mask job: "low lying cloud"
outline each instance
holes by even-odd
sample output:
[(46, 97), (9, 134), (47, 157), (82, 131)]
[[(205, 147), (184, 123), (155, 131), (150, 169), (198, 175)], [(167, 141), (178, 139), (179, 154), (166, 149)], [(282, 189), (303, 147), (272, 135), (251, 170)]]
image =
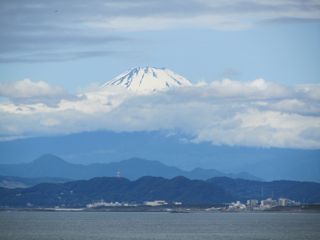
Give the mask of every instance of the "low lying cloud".
[[(290, 86), (284, 86), (268, 82), (262, 79), (246, 82), (227, 80), (215, 81), (209, 84), (196, 84), (192, 86), (173, 89), (165, 92), (159, 92), (147, 95), (139, 95), (120, 87), (116, 87), (92, 90), (78, 95), (72, 99), (62, 98), (54, 105), (49, 105), (44, 102), (31, 103), (25, 102), (8, 102), (0, 104), (0, 139), (5, 140), (20, 137), (57, 134), (63, 134), (76, 132), (98, 130), (125, 131), (142, 131), (165, 130), (182, 132), (189, 136), (189, 141), (196, 143), (203, 142), (210, 142), (216, 145), (233, 145), (267, 147), (296, 148), (307, 148), (316, 149), (320, 148), (320, 115), (320, 101), (319, 97), (320, 85)], [(27, 82), (28, 86), (34, 86), (35, 90), (42, 86), (42, 94), (47, 93), (50, 88), (44, 83), (38, 84)], [(22, 97), (37, 95), (30, 87), (28, 94), (22, 91), (18, 94)]]
[(17, 99), (26, 98), (24, 99), (30, 98), (49, 97), (62, 96), (66, 93), (62, 87), (49, 85), (47, 82), (43, 81), (33, 81), (29, 79), (24, 79), (19, 81), (13, 82), (0, 82), (0, 96), (10, 98)]

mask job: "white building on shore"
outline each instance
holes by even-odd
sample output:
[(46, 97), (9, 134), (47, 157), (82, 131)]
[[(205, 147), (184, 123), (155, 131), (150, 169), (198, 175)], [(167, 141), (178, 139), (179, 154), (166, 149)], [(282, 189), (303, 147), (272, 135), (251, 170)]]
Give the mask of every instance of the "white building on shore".
[(233, 211), (241, 211), (246, 210), (246, 205), (241, 203), (240, 201), (235, 201), (237, 202), (233, 202), (228, 206), (228, 210)]
[(267, 209), (278, 206), (278, 201), (271, 198), (267, 198), (267, 199), (261, 201), (260, 208), (263, 209)]

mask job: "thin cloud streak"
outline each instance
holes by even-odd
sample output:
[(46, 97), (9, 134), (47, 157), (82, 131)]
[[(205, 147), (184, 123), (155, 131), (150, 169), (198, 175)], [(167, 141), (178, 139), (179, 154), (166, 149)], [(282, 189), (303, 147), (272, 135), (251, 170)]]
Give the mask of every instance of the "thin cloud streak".
[[(320, 2), (316, 0), (303, 1), (299, 0), (279, 0), (275, 1), (255, 0), (240, 1), (242, 0), (226, 1), (193, 0), (179, 1), (146, 0), (132, 1), (96, 0), (88, 2), (83, 0), (77, 1), (41, 1), (37, 0), (25, 1), (13, 0), (9, 1), (3, 0), (0, 4), (0, 21), (2, 30), (0, 34), (0, 56), (3, 63), (21, 62), (24, 54), (34, 54), (38, 51), (44, 52), (41, 61), (46, 61), (46, 52), (65, 51), (67, 56), (59, 58), (48, 57), (47, 61), (69, 61), (68, 52), (72, 51), (78, 52), (76, 59), (91, 57), (93, 55), (81, 54), (83, 48), (93, 51), (98, 46), (103, 52), (112, 51), (117, 44), (127, 44), (133, 40), (122, 37), (125, 32), (150, 31), (159, 31), (171, 29), (200, 28), (229, 31), (247, 29), (259, 24), (319, 21), (320, 17)], [(6, 56), (11, 54), (22, 55), (20, 56)], [(28, 62), (37, 62), (32, 59)]]
[(45, 52), (26, 54), (22, 55), (0, 56), (0, 63), (14, 63), (12, 62), (21, 63), (28, 63), (49, 62), (58, 62), (71, 61), (84, 58), (92, 58), (110, 56), (120, 54), (120, 52), (112, 51), (75, 51), (73, 52)]

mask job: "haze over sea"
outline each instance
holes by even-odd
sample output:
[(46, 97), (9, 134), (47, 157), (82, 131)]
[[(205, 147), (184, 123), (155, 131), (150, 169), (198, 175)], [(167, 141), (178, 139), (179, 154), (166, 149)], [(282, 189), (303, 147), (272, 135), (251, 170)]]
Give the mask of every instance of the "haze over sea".
[(0, 212), (0, 239), (22, 239), (26, 240), (59, 239), (90, 239), (94, 240), (107, 239), (118, 240), (149, 239), (158, 240), (162, 239), (179, 240), (213, 239), (218, 240), (241, 240), (258, 239), (265, 240), (269, 239), (275, 240), (279, 239), (286, 240), (312, 240), (320, 239), (320, 214), (316, 213), (307, 214), (303, 213), (198, 213), (182, 214), (160, 213), (145, 213), (141, 212), (137, 213), (93, 212), (25, 212), (15, 211), (13, 212)]

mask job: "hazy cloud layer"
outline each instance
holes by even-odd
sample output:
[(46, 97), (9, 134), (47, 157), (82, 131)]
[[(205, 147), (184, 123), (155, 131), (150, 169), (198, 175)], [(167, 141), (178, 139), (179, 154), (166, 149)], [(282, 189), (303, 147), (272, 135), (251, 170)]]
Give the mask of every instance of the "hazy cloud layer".
[[(282, 86), (260, 79), (248, 82), (241, 82), (229, 80), (216, 81), (209, 84), (197, 84), (190, 87), (179, 88), (165, 92), (160, 92), (148, 95), (138, 95), (120, 88), (99, 89), (77, 95), (73, 99), (61, 97), (55, 105), (51, 106), (40, 100), (31, 104), (27, 102), (16, 102), (8, 101), (0, 104), (0, 135), (2, 140), (14, 138), (40, 135), (61, 134), (102, 129), (117, 131), (139, 131), (166, 130), (182, 132), (190, 136), (189, 141), (198, 142), (208, 141), (214, 144), (271, 147), (308, 148), (320, 148), (320, 85), (290, 86)], [(29, 82), (28, 89), (30, 97), (34, 96), (32, 88), (38, 89), (39, 82)], [(21, 96), (27, 96), (25, 92), (21, 90)], [(9, 92), (5, 96), (10, 97)]]
[(58, 86), (52, 86), (47, 83), (48, 82), (42, 81), (33, 81), (29, 79), (25, 79), (20, 81), (12, 82), (0, 82), (0, 96), (6, 97), (12, 99), (26, 98), (49, 97), (58, 96), (62, 96), (66, 93), (65, 92), (63, 88)]
[(134, 1), (124, 0), (63, 1), (35, 0), (24, 1), (14, 0), (2, 0), (0, 4), (0, 22), (1, 26), (0, 39), (0, 62), (4, 63), (19, 62), (58, 61), (64, 61), (73, 59), (104, 56), (114, 48), (112, 44), (132, 41), (122, 36), (120, 32), (160, 30), (175, 28), (200, 28), (224, 30), (239, 30), (252, 27), (257, 24), (302, 22), (319, 21), (320, 17), (320, 0), (235, 0), (231, 1), (219, 0), (215, 1), (205, 0), (187, 0), (183, 1), (177, 0), (138, 0)]

